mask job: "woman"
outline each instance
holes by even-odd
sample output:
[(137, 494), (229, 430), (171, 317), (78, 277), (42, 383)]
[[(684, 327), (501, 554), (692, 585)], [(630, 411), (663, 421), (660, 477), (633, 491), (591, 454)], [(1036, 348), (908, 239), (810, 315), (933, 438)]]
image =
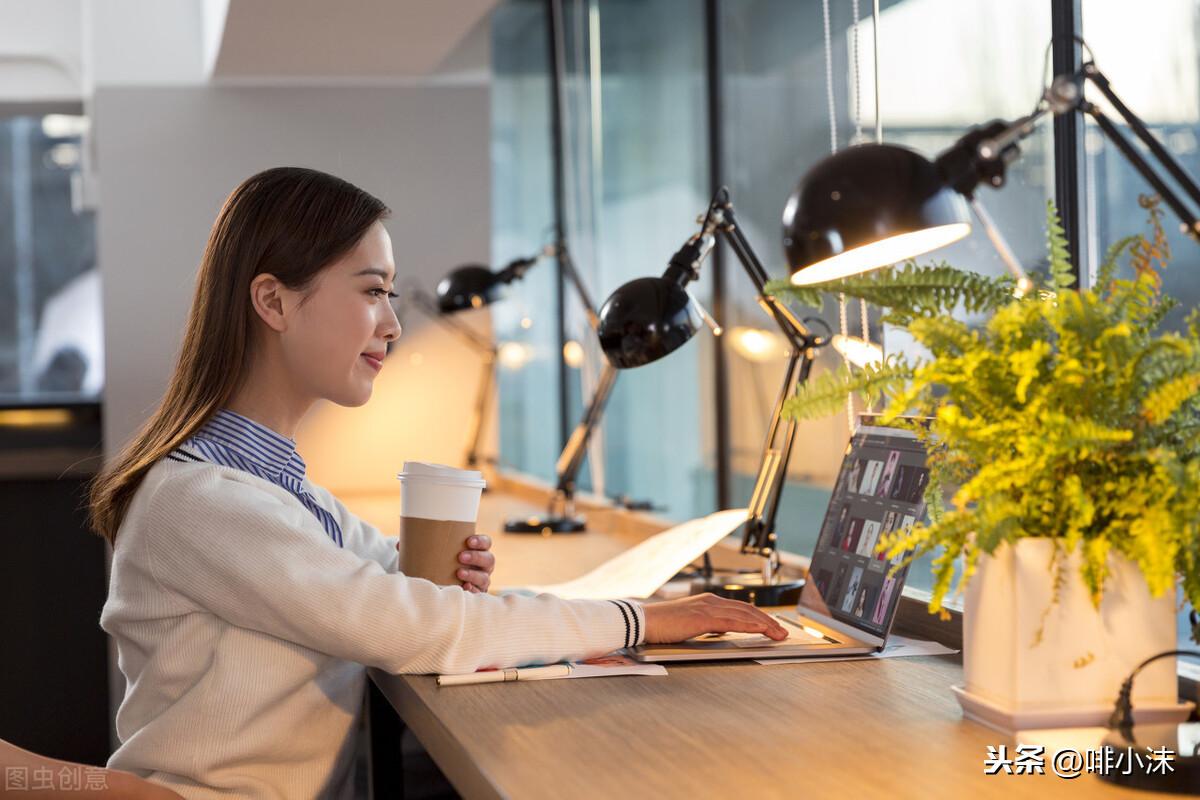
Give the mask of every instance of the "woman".
[(389, 211), (379, 200), (335, 177), (307, 169), (278, 167), (253, 176), (231, 193), (214, 224), (203, 259), (177, 365), (159, 409), (91, 489), (92, 524), (114, 547), (109, 597), (100, 624), (114, 638), (127, 689), (116, 718), (120, 746), (108, 763), (194, 798), (232, 795), (282, 797), (337, 796), (348, 790), (355, 728), (364, 686), (364, 664), (397, 673), (448, 673), (597, 656), (634, 643), (679, 641), (705, 632), (748, 631), (782, 639), (787, 635), (773, 619), (746, 604), (705, 596), (645, 606), (631, 601), (567, 601), (552, 596), (498, 597), (486, 593), (494, 563), (487, 536), (471, 537), (461, 555), (463, 586), (442, 587), (397, 573), (397, 554), (391, 542), (304, 475), (306, 466), (295, 449), (294, 433), (305, 413), (321, 398), (347, 407), (366, 404), (389, 343), (401, 333), (388, 297), (395, 274), (390, 240), (381, 222)]

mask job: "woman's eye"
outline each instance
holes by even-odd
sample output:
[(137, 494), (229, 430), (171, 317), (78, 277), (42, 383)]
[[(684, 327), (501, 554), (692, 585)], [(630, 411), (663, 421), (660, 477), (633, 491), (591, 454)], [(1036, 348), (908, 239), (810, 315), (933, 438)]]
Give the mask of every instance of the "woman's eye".
[(394, 299), (399, 297), (399, 295), (388, 291), (382, 288), (376, 287), (368, 290), (368, 293), (377, 298), (382, 296), (386, 296)]

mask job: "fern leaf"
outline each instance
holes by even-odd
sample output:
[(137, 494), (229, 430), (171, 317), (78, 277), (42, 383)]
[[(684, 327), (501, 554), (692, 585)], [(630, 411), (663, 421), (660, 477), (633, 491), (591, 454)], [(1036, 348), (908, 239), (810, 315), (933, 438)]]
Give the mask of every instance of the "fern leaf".
[(926, 266), (909, 262), (902, 267), (886, 269), (807, 286), (796, 286), (786, 281), (774, 281), (768, 284), (767, 291), (805, 305), (821, 307), (825, 296), (843, 294), (892, 311), (892, 317), (911, 318), (949, 313), (961, 304), (968, 313), (992, 311), (1013, 301), (1011, 279), (990, 277), (954, 268), (944, 263)]
[(903, 359), (892, 359), (885, 363), (852, 370), (845, 366), (820, 376), (798, 387), (796, 394), (785, 402), (783, 410), (784, 417), (798, 419), (812, 419), (830, 415), (845, 404), (847, 394), (855, 393), (865, 396), (871, 403), (880, 395), (904, 385), (912, 378), (913, 370)]
[(1106, 295), (1110, 290), (1109, 284), (1114, 280), (1119, 258), (1142, 237), (1135, 234), (1123, 238), (1112, 244), (1108, 249), (1101, 265), (1098, 270), (1096, 281), (1096, 287), (1098, 291)]
[(1047, 240), (1049, 259), (1050, 282), (1056, 291), (1072, 288), (1075, 283), (1074, 272), (1070, 259), (1070, 254), (1067, 240), (1054, 201), (1047, 200)]

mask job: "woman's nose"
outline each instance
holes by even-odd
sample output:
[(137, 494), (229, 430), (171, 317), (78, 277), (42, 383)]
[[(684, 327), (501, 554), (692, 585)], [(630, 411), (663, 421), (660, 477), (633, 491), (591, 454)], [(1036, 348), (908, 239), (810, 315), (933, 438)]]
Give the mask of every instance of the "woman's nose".
[(399, 338), (402, 332), (402, 326), (396, 313), (395, 308), (390, 305), (383, 333), (383, 338), (388, 342), (392, 342)]

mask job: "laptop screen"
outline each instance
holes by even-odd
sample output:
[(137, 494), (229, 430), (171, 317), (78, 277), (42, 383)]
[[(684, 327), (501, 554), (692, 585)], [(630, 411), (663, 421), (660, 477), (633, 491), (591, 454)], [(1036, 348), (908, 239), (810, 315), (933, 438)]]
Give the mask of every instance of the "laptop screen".
[(809, 577), (802, 591), (800, 609), (822, 614), (882, 638), (889, 631), (908, 569), (907, 565), (888, 577), (889, 568), (903, 558), (903, 553), (891, 561), (874, 550), (881, 535), (925, 518), (924, 496), (929, 476), (924, 448), (912, 432), (901, 429), (860, 425), (853, 437), (842, 464), (811, 561)]

